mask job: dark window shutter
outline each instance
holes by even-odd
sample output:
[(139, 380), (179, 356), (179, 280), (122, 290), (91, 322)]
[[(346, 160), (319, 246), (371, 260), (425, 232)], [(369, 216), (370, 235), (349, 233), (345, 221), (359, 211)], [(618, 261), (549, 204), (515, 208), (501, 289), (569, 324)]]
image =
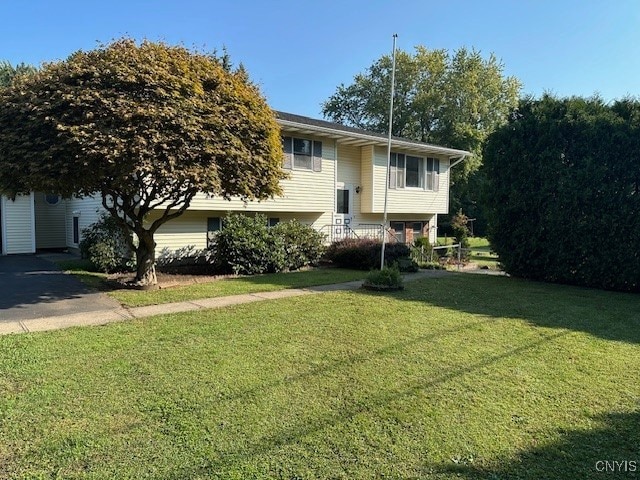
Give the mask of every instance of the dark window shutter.
[(283, 144), (284, 158), (283, 168), (288, 169), (292, 169), (292, 137), (282, 137)]
[(313, 172), (322, 172), (322, 141), (313, 141)]

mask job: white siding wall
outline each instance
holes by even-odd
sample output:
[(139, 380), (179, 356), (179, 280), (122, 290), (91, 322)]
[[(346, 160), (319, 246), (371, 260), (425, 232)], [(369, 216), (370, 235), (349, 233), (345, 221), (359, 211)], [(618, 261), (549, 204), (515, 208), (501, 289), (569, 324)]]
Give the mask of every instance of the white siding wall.
[(35, 192), (34, 197), (36, 244), (36, 248), (62, 248), (66, 247), (66, 212), (65, 201), (60, 199), (58, 203), (54, 205), (48, 204), (45, 199), (46, 195), (42, 192)]
[(102, 204), (101, 197), (97, 195), (93, 197), (77, 198), (72, 198), (65, 201), (66, 213), (66, 238), (67, 246), (72, 248), (79, 247), (73, 241), (73, 217), (76, 216), (79, 218), (79, 240), (82, 241), (82, 230), (98, 220), (103, 209)]
[[(388, 213), (412, 213), (416, 212), (448, 214), (449, 194), (449, 160), (445, 158), (440, 158), (439, 192), (437, 192), (406, 188), (402, 189), (389, 189), (388, 198)], [(380, 213), (384, 211), (384, 191), (386, 179), (386, 172), (387, 154), (385, 149), (376, 147), (374, 159), (374, 193), (373, 212)]]
[(4, 254), (12, 254), (35, 253), (35, 227), (33, 201), (33, 194), (17, 196), (15, 201), (0, 196), (2, 221), (2, 246)]

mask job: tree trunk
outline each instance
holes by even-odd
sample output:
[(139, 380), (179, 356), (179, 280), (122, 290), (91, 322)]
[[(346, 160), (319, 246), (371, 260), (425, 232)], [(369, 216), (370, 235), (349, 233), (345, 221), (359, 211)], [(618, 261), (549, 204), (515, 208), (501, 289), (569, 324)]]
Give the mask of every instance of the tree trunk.
[(137, 234), (139, 242), (136, 252), (136, 265), (137, 271), (135, 281), (136, 285), (143, 286), (152, 286), (157, 284), (157, 280), (155, 268), (155, 248), (156, 244), (153, 238), (153, 234), (150, 232), (145, 230)]

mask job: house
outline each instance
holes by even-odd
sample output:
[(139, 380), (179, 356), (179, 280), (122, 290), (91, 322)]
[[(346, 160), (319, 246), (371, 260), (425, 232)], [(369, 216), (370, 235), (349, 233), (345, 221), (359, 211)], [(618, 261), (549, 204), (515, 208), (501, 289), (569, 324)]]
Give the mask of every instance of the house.
[[(213, 233), (222, 227), (227, 212), (263, 213), (271, 224), (295, 218), (326, 234), (330, 240), (351, 236), (381, 236), (385, 196), (385, 182), (388, 182), (388, 223), (391, 240), (409, 243), (422, 235), (435, 242), (438, 215), (448, 213), (450, 176), (451, 169), (471, 154), (466, 151), (448, 148), (400, 138), (393, 138), (389, 174), (387, 178), (387, 136), (289, 113), (276, 112), (282, 130), (285, 159), (284, 165), (291, 175), (282, 182), (284, 196), (261, 202), (227, 201), (198, 194), (185, 214), (163, 225), (156, 233), (157, 251), (174, 251), (187, 246), (204, 249)], [(39, 191), (11, 200), (3, 196), (0, 201), (0, 217), (2, 254), (31, 253), (44, 248), (76, 248), (82, 237), (82, 230), (98, 218), (101, 205), (100, 198), (62, 199)]]

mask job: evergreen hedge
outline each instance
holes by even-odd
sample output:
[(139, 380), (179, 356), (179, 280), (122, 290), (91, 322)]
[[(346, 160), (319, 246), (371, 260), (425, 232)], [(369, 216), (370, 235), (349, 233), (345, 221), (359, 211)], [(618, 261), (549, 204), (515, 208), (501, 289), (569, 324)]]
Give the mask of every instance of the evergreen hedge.
[(608, 105), (598, 98), (587, 99), (579, 98), (559, 99), (546, 95), (539, 100), (525, 99), (506, 124), (490, 136), (485, 147), (483, 168), (488, 181), (484, 202), (489, 223), (489, 238), (505, 269), (511, 275), (539, 280), (627, 291), (640, 291), (640, 102), (628, 99)]

